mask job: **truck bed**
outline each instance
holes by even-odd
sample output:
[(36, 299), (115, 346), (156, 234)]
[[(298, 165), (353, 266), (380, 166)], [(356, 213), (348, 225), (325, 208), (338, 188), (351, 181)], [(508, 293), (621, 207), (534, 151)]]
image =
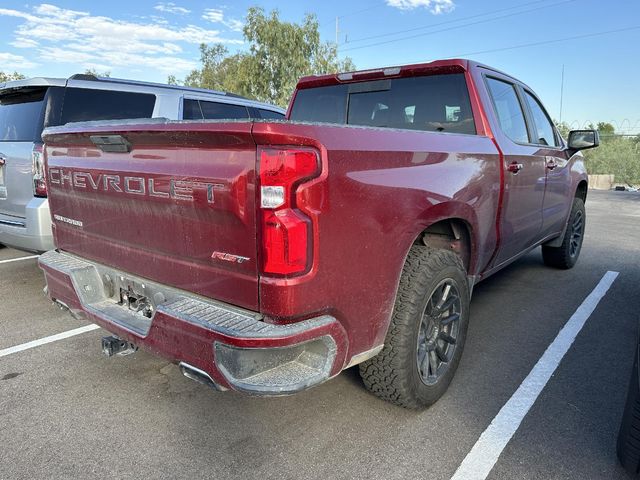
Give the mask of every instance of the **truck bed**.
[[(264, 121), (244, 122), (196, 122), (129, 123), (104, 125), (73, 124), (45, 131), (50, 198), (56, 243), (59, 249), (167, 285), (261, 313), (269, 322), (288, 323), (323, 313), (334, 314), (353, 334), (349, 347), (354, 353), (383, 342), (384, 328), (374, 328), (388, 322), (394, 299), (389, 293), (395, 290), (407, 249), (425, 227), (453, 212), (470, 224), (483, 244), (473, 246), (481, 253), (470, 267), (470, 275), (485, 269), (496, 242), (495, 227), (500, 175), (497, 149), (489, 137), (326, 124)], [(258, 146), (306, 146), (320, 152), (322, 176), (297, 195), (305, 197), (315, 226), (312, 267), (304, 275), (288, 278), (260, 274), (257, 224), (256, 167)], [(122, 136), (130, 145), (130, 152), (116, 153), (104, 152), (91, 141), (92, 136)], [(220, 260), (224, 254), (248, 259), (241, 262)], [(372, 328), (357, 328), (366, 317)], [(62, 180), (63, 175), (71, 175), (74, 183)], [(495, 191), (487, 191), (487, 185), (495, 185)]]

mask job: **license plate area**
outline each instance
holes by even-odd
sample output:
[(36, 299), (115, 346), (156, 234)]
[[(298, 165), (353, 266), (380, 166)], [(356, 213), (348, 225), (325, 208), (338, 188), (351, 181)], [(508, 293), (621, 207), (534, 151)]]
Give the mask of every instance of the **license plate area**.
[(138, 333), (146, 335), (149, 330), (158, 305), (166, 301), (165, 295), (154, 285), (148, 284), (140, 279), (127, 277), (121, 274), (115, 274), (111, 270), (100, 273), (101, 288), (104, 300), (92, 304), (91, 306), (97, 309), (105, 315), (112, 321)]
[(145, 295), (136, 291), (130, 286), (127, 288), (120, 288), (119, 297), (120, 299), (119, 303), (122, 307), (127, 308), (134, 313), (138, 313), (150, 319), (153, 316), (154, 308), (149, 298)]

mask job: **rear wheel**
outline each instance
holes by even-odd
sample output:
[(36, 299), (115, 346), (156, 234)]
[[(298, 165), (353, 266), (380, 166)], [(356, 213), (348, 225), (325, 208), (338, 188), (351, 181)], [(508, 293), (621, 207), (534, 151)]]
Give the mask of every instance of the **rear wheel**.
[(585, 232), (586, 216), (585, 208), (583, 200), (579, 198), (574, 198), (571, 212), (561, 246), (558, 247), (542, 246), (542, 254), (544, 263), (549, 266), (562, 269), (569, 269), (573, 267), (577, 261), (580, 254), (581, 249)]
[(360, 365), (360, 373), (367, 388), (378, 397), (407, 408), (421, 408), (431, 405), (443, 395), (454, 375), (461, 356), (465, 340), (469, 314), (469, 289), (465, 270), (459, 257), (451, 251), (433, 249), (415, 244), (410, 250), (402, 274), (393, 314), (383, 349), (378, 355)]
[(631, 473), (637, 474), (640, 470), (640, 389), (638, 375), (638, 352), (636, 352), (631, 379), (627, 395), (627, 399), (624, 411), (618, 436), (617, 447), (617, 453), (620, 461), (624, 468)]

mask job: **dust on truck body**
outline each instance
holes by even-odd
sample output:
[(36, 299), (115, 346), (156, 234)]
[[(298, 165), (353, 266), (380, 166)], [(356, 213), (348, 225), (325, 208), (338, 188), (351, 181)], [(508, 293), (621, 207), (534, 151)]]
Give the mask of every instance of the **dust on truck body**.
[(76, 315), (88, 318), (115, 335), (104, 341), (107, 353), (124, 353), (139, 346), (179, 364), (185, 375), (220, 390), (231, 389), (258, 395), (286, 395), (314, 386), (358, 363), (366, 387), (379, 396), (402, 406), (417, 408), (434, 403), (448, 387), (463, 350), (473, 285), (540, 245), (547, 265), (569, 269), (578, 258), (584, 232), (587, 178), (580, 150), (598, 145), (596, 131), (572, 131), (567, 142), (560, 137), (535, 93), (520, 81), (488, 67), (465, 60), (448, 60), (416, 65), (300, 79), (285, 121), (176, 122), (156, 120), (65, 125), (44, 131), (46, 166), (56, 248), (40, 257), (50, 297)]

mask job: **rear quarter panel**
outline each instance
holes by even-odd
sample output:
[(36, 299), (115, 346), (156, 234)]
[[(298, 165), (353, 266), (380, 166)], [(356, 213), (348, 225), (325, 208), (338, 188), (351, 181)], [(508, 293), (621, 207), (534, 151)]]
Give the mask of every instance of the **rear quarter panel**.
[(288, 279), (260, 277), (261, 311), (276, 322), (288, 322), (304, 312), (309, 316), (321, 312), (331, 313), (343, 323), (350, 337), (349, 357), (383, 343), (391, 315), (402, 267), (409, 249), (429, 225), (446, 218), (460, 218), (469, 225), (472, 235), (470, 274), (476, 274), (487, 265), (496, 246), (495, 224), (500, 186), (499, 156), (490, 137), (315, 124), (256, 123), (252, 132), (257, 145), (273, 144), (313, 146), (322, 153), (323, 176), (302, 189), (298, 195), (319, 212), (313, 220), (317, 227), (314, 264), (310, 272), (304, 276)]

